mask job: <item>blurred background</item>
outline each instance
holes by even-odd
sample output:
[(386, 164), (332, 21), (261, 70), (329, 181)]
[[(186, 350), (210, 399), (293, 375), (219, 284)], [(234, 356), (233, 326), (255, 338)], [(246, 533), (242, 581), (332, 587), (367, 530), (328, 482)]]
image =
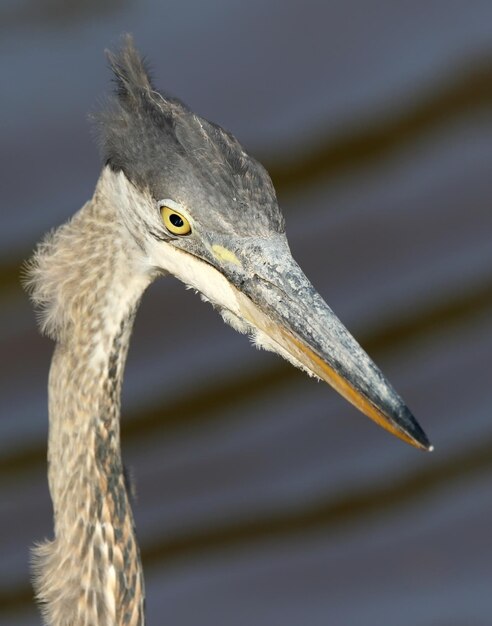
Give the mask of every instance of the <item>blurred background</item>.
[(152, 65), (156, 85), (184, 100), (195, 111), (229, 129), (271, 172), (286, 219), (293, 254), (317, 288), (401, 392), (436, 446), (434, 454), (424, 454), (387, 435), (324, 385), (316, 383), (271, 354), (256, 351), (193, 294), (173, 279), (161, 279), (148, 290), (137, 318), (123, 393), (123, 455), (136, 485), (135, 515), (146, 575), (149, 625), (322, 626), (489, 626), (492, 622), (492, 30), (492, 3), (485, 1), (303, 0), (121, 1), (4, 0), (0, 5), (1, 140), (0, 329), (2, 364), (0, 391), (0, 623), (15, 626), (41, 624), (29, 584), (29, 547), (52, 533), (51, 507), (46, 479), (47, 379), (52, 343), (38, 334), (32, 309), (19, 284), (19, 268), (43, 233), (71, 216), (92, 193), (101, 165), (87, 114), (102, 104), (112, 85), (103, 49), (118, 46), (119, 34), (129, 30)]

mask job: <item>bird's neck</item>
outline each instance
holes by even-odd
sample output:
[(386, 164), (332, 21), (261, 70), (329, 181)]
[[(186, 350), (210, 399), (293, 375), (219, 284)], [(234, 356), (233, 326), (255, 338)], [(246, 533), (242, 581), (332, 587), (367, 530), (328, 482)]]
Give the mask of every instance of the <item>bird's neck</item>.
[[(56, 305), (60, 310), (50, 313), (58, 315), (57, 339), (49, 380), (49, 409), (50, 425), (48, 453), (50, 490), (54, 506), (55, 540), (39, 549), (39, 595), (46, 605), (51, 624), (85, 624), (95, 626), (143, 625), (143, 583), (139, 553), (134, 533), (132, 515), (126, 490), (120, 450), (120, 394), (124, 368), (135, 311), (141, 296), (151, 278), (138, 267), (139, 248), (122, 228), (117, 228), (116, 208), (103, 175), (92, 201), (83, 207), (74, 219), (56, 232), (46, 253), (44, 272), (60, 273)], [(72, 619), (64, 619), (71, 610)]]

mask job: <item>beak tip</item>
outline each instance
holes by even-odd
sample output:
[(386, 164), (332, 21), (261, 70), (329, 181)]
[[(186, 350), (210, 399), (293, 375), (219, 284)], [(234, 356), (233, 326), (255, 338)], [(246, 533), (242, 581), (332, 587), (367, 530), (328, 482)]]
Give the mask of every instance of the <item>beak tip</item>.
[(434, 451), (434, 445), (426, 438), (426, 442), (424, 446), (425, 451), (430, 452)]
[(427, 436), (409, 409), (404, 405), (400, 416), (399, 423), (404, 426), (404, 432), (410, 439), (412, 444), (421, 449), (430, 452), (434, 450), (434, 446), (430, 442)]
[(428, 440), (426, 436), (425, 441), (419, 440), (418, 440), (417, 444), (419, 448), (426, 452), (430, 452), (434, 451), (434, 447)]

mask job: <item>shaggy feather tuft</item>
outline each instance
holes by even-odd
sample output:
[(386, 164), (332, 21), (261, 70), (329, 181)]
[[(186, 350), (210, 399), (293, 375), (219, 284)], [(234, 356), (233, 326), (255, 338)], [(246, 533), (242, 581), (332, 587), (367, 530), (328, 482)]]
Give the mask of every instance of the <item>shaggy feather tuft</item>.
[(176, 117), (184, 111), (184, 106), (175, 99), (163, 95), (154, 88), (145, 62), (136, 49), (131, 36), (126, 34), (120, 50), (115, 53), (106, 51), (116, 85), (115, 95), (103, 109), (92, 116), (96, 124), (97, 135), (104, 162), (115, 171), (121, 171), (140, 189), (153, 187), (162, 175), (162, 166), (159, 162), (165, 145), (175, 146), (174, 130)]
[(42, 332), (53, 339), (57, 339), (60, 335), (63, 328), (69, 325), (67, 302), (66, 292), (77, 292), (73, 277), (69, 269), (75, 258), (73, 243), (71, 239), (71, 225), (73, 218), (59, 229), (49, 232), (38, 245), (31, 259), (26, 263), (23, 283), (35, 306), (39, 325)]
[(116, 93), (120, 99), (140, 98), (143, 94), (154, 90), (152, 83), (148, 66), (144, 58), (141, 57), (135, 47), (133, 37), (129, 34), (125, 34), (122, 38), (123, 44), (119, 52), (115, 54), (109, 50), (105, 51), (107, 57), (114, 74), (117, 87)]

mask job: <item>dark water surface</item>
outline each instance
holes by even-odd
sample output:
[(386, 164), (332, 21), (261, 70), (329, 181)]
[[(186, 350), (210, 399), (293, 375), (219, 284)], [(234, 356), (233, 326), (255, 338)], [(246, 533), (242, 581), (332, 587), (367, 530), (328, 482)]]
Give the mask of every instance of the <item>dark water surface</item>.
[(45, 231), (66, 219), (90, 197), (101, 165), (86, 117), (109, 91), (109, 77), (102, 51), (129, 30), (152, 64), (157, 85), (187, 102), (194, 110), (231, 130), (270, 169), (284, 210), (293, 253), (314, 284), (402, 393), (437, 447), (432, 455), (417, 452), (378, 429), (324, 385), (313, 382), (272, 355), (251, 349), (246, 339), (225, 326), (213, 310), (171, 278), (152, 285), (137, 318), (124, 387), (123, 449), (137, 485), (136, 521), (146, 571), (148, 624), (282, 626), (490, 626), (492, 622), (492, 30), (491, 2), (294, 1), (76, 2), (0, 2), (2, 228), (0, 232), (0, 333), (2, 364), (0, 384), (0, 623), (15, 626), (40, 623), (29, 585), (29, 546), (52, 533), (51, 510), (46, 480), (46, 383), (52, 344), (38, 335), (32, 310), (18, 283), (19, 265)]

